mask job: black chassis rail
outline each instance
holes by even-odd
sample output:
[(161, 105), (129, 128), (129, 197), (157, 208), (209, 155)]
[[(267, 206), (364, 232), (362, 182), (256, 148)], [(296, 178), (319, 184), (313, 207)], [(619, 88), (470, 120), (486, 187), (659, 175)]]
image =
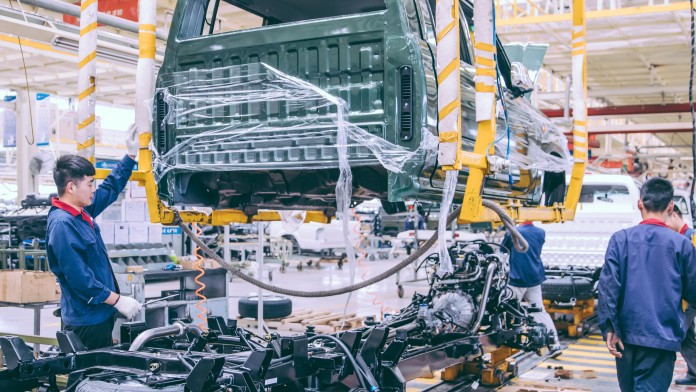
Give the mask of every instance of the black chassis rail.
[[(0, 337), (0, 346), (4, 354), (7, 368), (0, 372), (0, 391), (23, 391), (46, 385), (48, 391), (58, 391), (55, 380), (56, 375), (69, 373), (67, 391), (74, 390), (79, 382), (86, 379), (105, 380), (120, 376), (135, 376), (145, 380), (146, 384), (155, 387), (185, 383), (186, 391), (199, 392), (223, 389), (230, 392), (255, 392), (282, 387), (282, 392), (330, 391), (335, 386), (359, 387), (351, 362), (341, 350), (310, 349), (309, 340), (314, 333), (288, 337), (277, 337), (264, 348), (239, 352), (239, 341), (230, 336), (212, 334), (209, 343), (225, 353), (210, 353), (196, 352), (195, 366), (180, 357), (184, 351), (166, 349), (130, 352), (121, 347), (89, 351), (85, 351), (78, 338), (71, 331), (58, 332), (61, 355), (35, 359), (29, 347), (19, 337)], [(342, 333), (340, 339), (361, 368), (369, 368), (372, 377), (382, 391), (404, 392), (406, 388), (406, 382), (454, 364), (463, 362), (480, 353), (487, 352), (503, 344), (528, 350), (544, 347), (547, 342), (547, 334), (543, 326), (533, 326), (531, 330), (503, 329), (487, 334), (468, 336), (461, 334), (444, 334), (431, 340), (429, 344), (419, 344), (420, 337), (409, 337), (409, 328), (393, 328), (379, 326), (371, 329), (363, 328)], [(210, 319), (209, 325), (222, 325), (220, 320)]]

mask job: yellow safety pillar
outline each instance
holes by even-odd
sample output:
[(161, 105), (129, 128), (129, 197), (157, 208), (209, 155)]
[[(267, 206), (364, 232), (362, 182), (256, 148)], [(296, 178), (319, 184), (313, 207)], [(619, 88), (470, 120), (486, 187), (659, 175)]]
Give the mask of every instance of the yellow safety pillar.
[(139, 167), (138, 171), (143, 172), (147, 180), (140, 184), (145, 185), (150, 218), (151, 222), (160, 222), (161, 201), (157, 198), (157, 190), (152, 169), (152, 155), (149, 149), (152, 137), (151, 112), (148, 108), (148, 104), (153, 98), (154, 94), (156, 39), (156, 0), (139, 0), (139, 56), (136, 77), (136, 96), (135, 117), (137, 129), (140, 134), (140, 152), (138, 156)]
[(460, 68), (460, 31), (458, 2), (454, 0), (438, 0), (436, 4), (437, 48), (438, 107), (439, 115), (439, 142), (438, 157), (440, 164), (445, 171), (460, 170), (459, 156), (461, 151), (461, 115)]
[(587, 66), (585, 0), (573, 0), (572, 52), (572, 80), (573, 102), (573, 153), (574, 163), (569, 186), (565, 201), (565, 207), (574, 215), (580, 196), (585, 168), (588, 156), (587, 102)]
[(476, 71), (475, 94), (476, 118), (478, 125), (478, 130), (472, 158), (479, 161), (479, 165), (469, 165), (469, 175), (466, 188), (459, 220), (471, 222), (481, 221), (484, 211), (482, 203), (482, 189), (484, 177), (488, 170), (485, 158), (488, 148), (492, 150), (496, 131), (496, 105), (497, 67), (495, 58), (496, 50), (494, 43), (493, 5), (491, 0), (474, 0), (474, 25), (476, 38), (474, 44), (474, 59)]
[(80, 28), (80, 36), (78, 54), (78, 123), (76, 136), (77, 142), (77, 153), (94, 164), (95, 160), (95, 113), (96, 99), (95, 95), (96, 87), (96, 65), (98, 0), (84, 0), (81, 5)]

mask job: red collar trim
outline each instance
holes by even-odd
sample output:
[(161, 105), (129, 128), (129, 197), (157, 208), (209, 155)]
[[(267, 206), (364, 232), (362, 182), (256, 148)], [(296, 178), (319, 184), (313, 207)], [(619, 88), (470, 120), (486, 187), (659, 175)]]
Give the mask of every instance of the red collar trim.
[(52, 205), (57, 208), (65, 211), (69, 213), (74, 217), (80, 215), (83, 220), (89, 223), (94, 230), (94, 224), (91, 217), (84, 210), (80, 211), (76, 210), (76, 209), (68, 204), (61, 201), (57, 198), (52, 198)]
[(654, 225), (663, 227), (668, 228), (670, 228), (662, 221), (658, 219), (652, 218), (651, 219), (647, 219), (640, 222), (641, 225), (646, 224)]
[(682, 228), (680, 230), (680, 234), (684, 235), (688, 229), (689, 228), (687, 224), (684, 224)]
[(520, 224), (520, 226), (532, 226), (533, 224), (533, 222), (531, 221), (525, 221)]

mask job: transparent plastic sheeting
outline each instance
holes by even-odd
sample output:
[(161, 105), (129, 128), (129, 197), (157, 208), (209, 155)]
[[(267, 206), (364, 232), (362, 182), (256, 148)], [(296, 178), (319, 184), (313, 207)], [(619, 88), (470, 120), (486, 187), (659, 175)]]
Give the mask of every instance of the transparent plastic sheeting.
[(572, 167), (572, 157), (568, 149), (568, 140), (561, 130), (546, 117), (537, 110), (523, 97), (513, 98), (506, 92), (507, 117), (510, 125), (509, 156), (507, 152), (508, 140), (507, 130), (505, 126), (505, 115), (502, 105), (498, 105), (497, 115), (498, 119), (495, 139), (496, 155), (508, 158), (513, 167), (526, 170), (536, 169), (551, 172), (562, 172)]
[[(413, 151), (392, 143), (347, 121), (346, 102), (309, 83), (281, 72), (265, 64), (258, 63), (212, 69), (183, 71), (170, 74), (157, 91), (168, 108), (164, 122), (175, 126), (179, 130), (176, 146), (162, 155), (155, 157), (154, 166), (157, 182), (172, 169), (191, 172), (202, 171), (230, 171), (271, 167), (275, 169), (296, 168), (306, 161), (313, 168), (339, 168), (343, 158), (357, 163), (376, 159), (389, 171), (400, 172), (406, 162), (422, 152), (420, 148)], [(316, 157), (303, 157), (302, 146), (322, 145)], [(266, 152), (269, 159), (245, 162), (246, 155)], [(429, 135), (423, 148), (437, 148), (437, 138), (426, 131)], [(204, 160), (195, 157), (199, 152), (218, 152), (219, 157), (214, 154)], [(280, 146), (273, 141), (294, 140), (293, 146)]]
[[(449, 215), (456, 188), (458, 176), (458, 172), (454, 170), (447, 171), (443, 188), (442, 202), (440, 208), (440, 218), (438, 222), (438, 241), (440, 260), (438, 273), (440, 274), (453, 272), (453, 266), (450, 257), (447, 244), (447, 218)], [(454, 240), (454, 233), (452, 233), (453, 238)]]

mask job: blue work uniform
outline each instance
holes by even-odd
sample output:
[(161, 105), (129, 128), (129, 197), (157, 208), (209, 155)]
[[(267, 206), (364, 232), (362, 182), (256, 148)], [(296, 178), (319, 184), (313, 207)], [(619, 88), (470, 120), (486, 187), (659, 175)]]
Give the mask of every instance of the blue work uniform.
[(529, 244), (529, 249), (523, 253), (516, 250), (513, 245), (509, 234), (506, 235), (502, 244), (510, 250), (510, 267), (509, 282), (510, 286), (527, 288), (541, 285), (546, 279), (545, 271), (541, 259), (541, 254), (542, 248), (545, 242), (545, 232), (542, 228), (537, 227), (530, 223), (518, 225), (517, 229), (522, 236)]
[(89, 326), (99, 324), (113, 318), (116, 312), (114, 307), (104, 303), (112, 291), (118, 293), (117, 284), (108, 257), (106, 248), (100, 233), (99, 225), (92, 220), (116, 200), (126, 185), (136, 161), (126, 155), (95, 192), (92, 204), (81, 211), (66, 207), (56, 199), (48, 215), (46, 245), (47, 243), (47, 256), (51, 270), (56, 276), (62, 290), (61, 303), (61, 316), (65, 324), (71, 326)]
[(598, 306), (599, 326), (606, 339), (606, 332), (614, 332), (622, 341), (625, 347), (623, 358), (616, 358), (618, 380), (622, 391), (667, 391), (671, 382), (675, 359), (686, 331), (685, 318), (681, 308), (682, 298), (691, 303), (696, 300), (696, 251), (690, 241), (658, 220), (645, 220), (639, 225), (615, 233), (610, 239), (605, 257), (605, 263), (600, 276)]
[(681, 234), (685, 236), (690, 240), (692, 239), (694, 232), (695, 231), (686, 224), (684, 224), (684, 225), (680, 231)]

